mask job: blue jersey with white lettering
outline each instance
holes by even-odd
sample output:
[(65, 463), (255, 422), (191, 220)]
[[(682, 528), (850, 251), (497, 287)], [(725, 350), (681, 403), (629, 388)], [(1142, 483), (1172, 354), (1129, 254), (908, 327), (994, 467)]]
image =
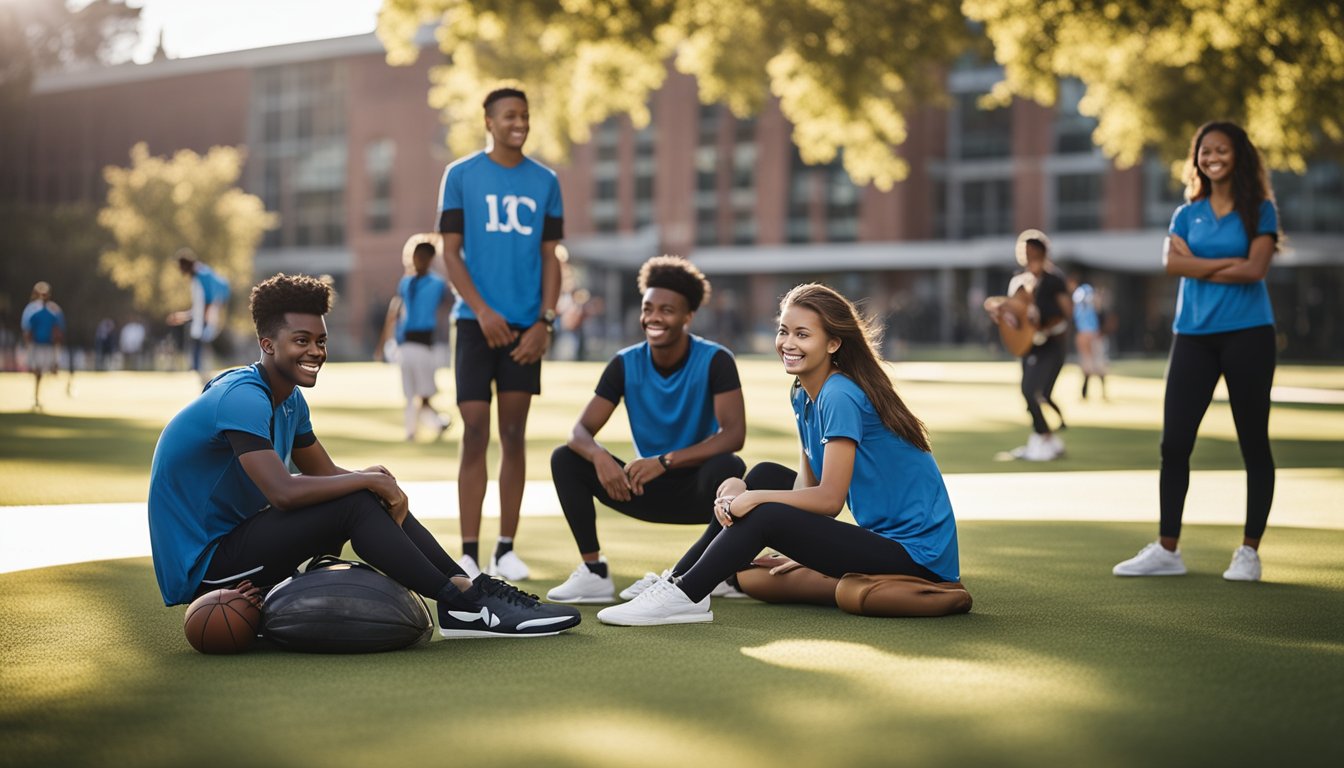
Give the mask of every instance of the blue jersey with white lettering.
[[(1273, 312), (1265, 282), (1227, 284), (1189, 277), (1181, 277), (1173, 331), (1182, 334), (1212, 334), (1274, 324)], [(1196, 258), (1248, 258), (1250, 244), (1241, 216), (1235, 210), (1222, 217), (1215, 216), (1210, 201), (1206, 198), (1180, 206), (1174, 214), (1168, 231), (1185, 239)], [(1276, 207), (1271, 200), (1261, 202), (1256, 230), (1257, 235), (1266, 234), (1277, 236), (1278, 222)]]
[(272, 405), (270, 385), (259, 364), (227, 371), (214, 378), (202, 393), (167, 424), (156, 446), (151, 467), (148, 510), (153, 565), (165, 606), (190, 602), (202, 580), (220, 539), (270, 503), (243, 469), (224, 431), (240, 431), (268, 440), (283, 462), (288, 463), (296, 437), (312, 431), (308, 406), (298, 386), (278, 407)]
[[(544, 239), (548, 220), (563, 221), (563, 206), (559, 184), (554, 171), (528, 157), (512, 168), (500, 165), (482, 151), (454, 162), (446, 168), (441, 187), (439, 211), (462, 211), (463, 258), (470, 276), (483, 301), (514, 326), (532, 326), (541, 315), (541, 245)], [(458, 301), (453, 312), (454, 319), (476, 319), (467, 302)]]
[(956, 524), (944, 480), (933, 456), (898, 436), (885, 425), (865, 393), (852, 379), (838, 372), (826, 379), (814, 403), (802, 387), (795, 387), (792, 402), (805, 455), (813, 475), (822, 478), (825, 443), (835, 438), (848, 438), (856, 443), (855, 462), (846, 501), (856, 522), (865, 529), (901, 544), (913, 560), (949, 582), (960, 580)]

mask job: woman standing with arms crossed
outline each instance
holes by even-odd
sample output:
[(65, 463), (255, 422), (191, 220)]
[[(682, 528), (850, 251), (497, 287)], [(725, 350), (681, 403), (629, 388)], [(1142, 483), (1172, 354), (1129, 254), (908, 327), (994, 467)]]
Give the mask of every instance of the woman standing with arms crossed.
[[(709, 594), (718, 584), (747, 566), (764, 547), (771, 547), (805, 567), (837, 579), (848, 573), (909, 575), (934, 582), (958, 582), (960, 575), (955, 519), (941, 474), (931, 454), (925, 425), (902, 403), (875, 352), (876, 331), (860, 319), (852, 303), (826, 285), (806, 284), (794, 288), (783, 298), (776, 343), (786, 373), (796, 378), (791, 397), (803, 450), (798, 473), (771, 462), (755, 466), (744, 479), (730, 478), (722, 483), (706, 538), (687, 553), (666, 578), (659, 579), (629, 602), (599, 611), (598, 620), (608, 624), (639, 626), (713, 621)], [(857, 526), (834, 520), (847, 502)]]
[(1265, 280), (1279, 237), (1278, 215), (1261, 157), (1242, 128), (1229, 122), (1211, 122), (1200, 127), (1193, 140), (1186, 170), (1188, 202), (1174, 213), (1164, 249), (1166, 274), (1181, 276), (1166, 383), (1160, 478), (1160, 539), (1112, 569), (1119, 576), (1176, 575), (1187, 573), (1178, 546), (1185, 497), (1189, 483), (1189, 459), (1199, 427), (1220, 377), (1226, 377), (1230, 405), (1247, 474), (1247, 509), (1243, 540), (1223, 578), (1234, 581), (1258, 581), (1262, 575), (1258, 550), (1272, 502), (1275, 472), (1268, 434), (1271, 387), (1276, 361), (1273, 315)]

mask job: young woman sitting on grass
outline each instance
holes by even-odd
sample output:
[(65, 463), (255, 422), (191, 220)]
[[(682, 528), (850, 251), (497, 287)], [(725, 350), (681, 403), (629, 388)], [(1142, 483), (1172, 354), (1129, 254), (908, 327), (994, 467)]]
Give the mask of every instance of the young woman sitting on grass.
[[(821, 284), (805, 284), (792, 289), (783, 299), (775, 347), (788, 374), (796, 378), (791, 397), (802, 445), (798, 472), (770, 462), (755, 466), (743, 480), (732, 478), (721, 484), (706, 547), (696, 546), (672, 570), (629, 602), (599, 611), (599, 621), (619, 625), (651, 625), (713, 621), (708, 596), (716, 585), (748, 565), (767, 546), (824, 576), (839, 579), (847, 574), (897, 574), (935, 582), (956, 582), (960, 577), (955, 519), (942, 477), (931, 453), (925, 426), (899, 398), (875, 351), (879, 331), (861, 319), (853, 304), (834, 290)], [(857, 526), (835, 519), (847, 502)]]

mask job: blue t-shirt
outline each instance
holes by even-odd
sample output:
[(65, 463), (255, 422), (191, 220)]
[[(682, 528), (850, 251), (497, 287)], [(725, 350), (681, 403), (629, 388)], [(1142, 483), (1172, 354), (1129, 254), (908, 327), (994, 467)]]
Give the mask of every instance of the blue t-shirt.
[(171, 420), (161, 434), (152, 460), (148, 509), (153, 565), (165, 605), (189, 603), (204, 576), (220, 538), (269, 505), (268, 501), (244, 471), (224, 433), (229, 430), (247, 433), (270, 441), (282, 461), (288, 463), (296, 437), (312, 432), (309, 409), (299, 387), (278, 407), (272, 407), (270, 385), (259, 365), (225, 371), (207, 384), (205, 391)]
[[(541, 245), (544, 240), (558, 240), (563, 214), (561, 191), (554, 171), (528, 157), (512, 169), (500, 165), (482, 151), (452, 163), (446, 168), (441, 187), (439, 207), (441, 213), (460, 210), (464, 260), (469, 274), (482, 299), (512, 325), (524, 327), (533, 325), (541, 315)], [(476, 319), (467, 303), (458, 301), (453, 312), (454, 319)]]
[(50, 301), (34, 300), (25, 307), (21, 317), (21, 329), (30, 334), (34, 343), (48, 345), (54, 343), (56, 330), (65, 331), (65, 323), (63, 313), (57, 304)]
[[(645, 342), (621, 350), (616, 356), (623, 368), (623, 394), (635, 450), (639, 458), (654, 457), (699, 443), (716, 433), (720, 428), (714, 411), (714, 396), (719, 393), (711, 373), (711, 363), (720, 351), (731, 361), (731, 353), (719, 344), (691, 334), (686, 361), (672, 373), (661, 373), (655, 368), (649, 344)], [(737, 383), (734, 363), (732, 379)], [(597, 394), (605, 394), (600, 387)]]
[(398, 286), (398, 294), (402, 300), (403, 312), (397, 325), (397, 341), (404, 344), (406, 331), (419, 332), (433, 332), (437, 324), (437, 311), (447, 291), (447, 283), (443, 278), (431, 271), (422, 276), (408, 275), (403, 277)]
[(1095, 304), (1095, 293), (1093, 288), (1090, 284), (1082, 283), (1073, 291), (1072, 298), (1074, 309), (1074, 324), (1076, 332), (1098, 332), (1100, 328), (1099, 319)]
[(960, 580), (956, 524), (943, 478), (932, 455), (911, 444), (888, 429), (861, 388), (847, 375), (836, 373), (825, 381), (814, 404), (802, 387), (795, 388), (792, 402), (804, 451), (814, 477), (822, 478), (825, 443), (834, 438), (847, 438), (857, 443), (854, 467), (846, 502), (856, 522), (863, 528), (902, 544), (913, 560), (948, 581)]
[[(1262, 279), (1253, 283), (1225, 284), (1189, 277), (1181, 277), (1173, 331), (1180, 334), (1211, 334), (1273, 324), (1273, 313), (1266, 285)], [(1235, 210), (1219, 219), (1206, 198), (1180, 206), (1172, 216), (1169, 232), (1184, 238), (1195, 256), (1201, 258), (1248, 258), (1250, 244), (1241, 217)], [(1255, 232), (1277, 236), (1278, 223), (1277, 211), (1273, 201), (1265, 200), (1261, 204)]]
[(231, 295), (231, 290), (227, 281), (204, 264), (197, 262), (193, 278), (199, 284), (205, 305), (226, 303)]

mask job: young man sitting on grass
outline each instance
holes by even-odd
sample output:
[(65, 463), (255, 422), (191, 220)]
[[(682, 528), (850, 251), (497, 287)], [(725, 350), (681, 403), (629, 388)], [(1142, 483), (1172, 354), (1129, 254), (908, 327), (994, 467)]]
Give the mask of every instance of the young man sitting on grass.
[[(548, 591), (547, 599), (562, 603), (599, 603), (616, 601), (615, 587), (598, 540), (594, 499), (623, 514), (648, 522), (711, 525), (692, 551), (699, 553), (714, 539), (713, 504), (727, 479), (743, 477), (746, 464), (734, 453), (743, 447), (746, 430), (743, 392), (733, 355), (724, 347), (689, 333), (694, 314), (712, 290), (704, 274), (685, 258), (661, 255), (644, 262), (636, 280), (642, 296), (640, 322), (646, 341), (618, 352), (610, 361), (566, 443), (552, 453), (552, 478), (564, 513), (583, 560), (566, 582)], [(596, 438), (623, 399), (637, 458), (627, 463), (611, 454)], [(651, 572), (619, 594), (627, 601), (663, 577)], [(727, 581), (715, 587), (715, 596), (746, 597)]]
[(580, 614), (571, 607), (545, 604), (498, 579), (481, 574), (472, 581), (409, 510), (407, 498), (390, 472), (380, 465), (356, 472), (336, 466), (314, 433), (302, 388), (312, 387), (327, 357), (328, 336), (324, 318), (332, 303), (331, 287), (315, 278), (279, 274), (257, 285), (251, 293), (251, 308), (261, 351), (260, 362), (216, 375), (197, 398), (171, 420), (160, 437), (153, 458), (148, 506), (153, 562), (165, 605), (186, 603), (206, 592), (247, 580), (264, 589), (285, 579), (304, 561), (320, 554), (339, 554), (348, 540), (358, 556), (411, 590), (436, 600), (441, 634), (446, 638), (553, 635), (580, 624)]

